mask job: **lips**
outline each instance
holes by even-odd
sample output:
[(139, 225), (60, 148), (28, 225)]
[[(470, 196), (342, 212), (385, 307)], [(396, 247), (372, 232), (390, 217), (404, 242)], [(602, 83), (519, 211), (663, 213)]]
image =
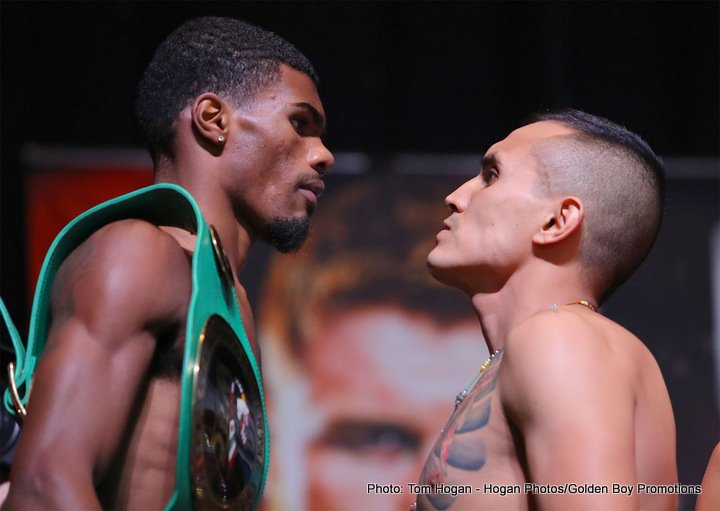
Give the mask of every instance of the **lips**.
[(442, 228), (437, 232), (436, 236), (438, 236), (445, 231), (449, 231), (450, 229), (450, 227), (446, 220), (444, 221), (442, 225)]
[(322, 194), (324, 192), (325, 186), (323, 181), (319, 179), (312, 179), (310, 180), (306, 180), (300, 184), (298, 188), (301, 190), (305, 190), (309, 191), (314, 195), (315, 199), (319, 198)]
[(317, 204), (318, 199), (324, 191), (325, 187), (324, 182), (318, 178), (310, 178), (302, 181), (298, 186), (298, 191), (306, 198), (309, 203), (309, 212), (311, 212)]

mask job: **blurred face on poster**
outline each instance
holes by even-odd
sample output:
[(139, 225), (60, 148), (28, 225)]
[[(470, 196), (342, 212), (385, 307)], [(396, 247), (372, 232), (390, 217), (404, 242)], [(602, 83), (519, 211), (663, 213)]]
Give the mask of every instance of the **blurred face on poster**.
[(475, 374), (488, 355), (479, 324), (463, 293), (437, 283), (426, 273), (425, 258), (434, 245), (434, 236), (446, 214), (442, 194), (453, 186), (451, 180), (403, 177), (359, 180), (336, 192), (328, 191), (326, 203), (317, 211), (312, 235), (298, 255), (276, 256), (269, 268), (258, 312), (272, 442), (270, 477), (263, 507), (268, 511), (407, 510), (416, 497), (408, 491), (408, 483), (416, 483), (425, 460), (453, 406), (455, 397)]
[[(474, 355), (481, 357), (477, 321), (468, 320), (440, 326), (434, 318), (393, 306), (369, 306), (346, 313), (323, 324), (307, 351), (309, 394), (317, 421), (309, 439), (306, 455), (307, 489), (307, 509), (318, 510), (366, 509), (383, 510), (406, 510), (416, 497), (408, 492), (407, 484), (416, 482), (424, 460), (435, 441), (443, 420), (452, 409), (454, 395), (466, 383), (460, 375), (469, 375), (476, 369)], [(397, 494), (367, 485), (398, 485), (405, 493)], [(444, 364), (449, 360), (455, 362), (451, 367)]]

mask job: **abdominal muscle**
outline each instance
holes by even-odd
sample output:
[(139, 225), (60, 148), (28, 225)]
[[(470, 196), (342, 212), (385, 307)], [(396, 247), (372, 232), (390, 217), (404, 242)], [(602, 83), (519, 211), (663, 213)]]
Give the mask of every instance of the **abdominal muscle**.
[(177, 450), (180, 400), (180, 378), (154, 377), (148, 384), (133, 426), (131, 417), (129, 425), (129, 433), (116, 463), (111, 468), (105, 481), (98, 490), (103, 508), (107, 509), (152, 511), (165, 509), (174, 491)]

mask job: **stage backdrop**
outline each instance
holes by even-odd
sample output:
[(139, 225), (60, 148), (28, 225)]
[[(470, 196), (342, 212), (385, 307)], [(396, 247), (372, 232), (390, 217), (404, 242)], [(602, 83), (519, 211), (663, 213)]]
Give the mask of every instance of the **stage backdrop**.
[[(278, 256), (266, 245), (256, 247), (242, 276), (254, 306), (262, 346), (273, 442), (271, 476), (263, 509), (283, 510), (408, 509), (411, 495), (368, 495), (368, 484), (404, 484), (416, 482), (425, 456), (452, 409), (453, 396), (473, 377), (486, 355), (481, 333), (465, 297), (432, 282), (425, 273), (424, 260), (446, 211), (441, 199), (474, 171), (480, 156), (399, 155), (379, 161), (360, 154), (339, 154), (337, 169), (327, 176), (327, 189), (316, 214), (311, 238), (297, 255)], [(603, 313), (627, 326), (646, 342), (659, 361), (669, 388), (677, 420), (680, 483), (698, 484), (711, 450), (718, 438), (717, 377), (712, 363), (718, 356), (713, 347), (713, 314), (720, 307), (713, 300), (711, 245), (718, 222), (718, 160), (671, 160), (667, 214), (656, 246), (643, 268), (603, 307)], [(151, 183), (150, 165), (136, 150), (114, 158), (81, 151), (32, 158), (25, 182), (28, 289), (33, 288), (44, 254), (56, 233), (76, 214), (106, 199)], [(692, 509), (694, 499), (681, 496), (681, 509)]]

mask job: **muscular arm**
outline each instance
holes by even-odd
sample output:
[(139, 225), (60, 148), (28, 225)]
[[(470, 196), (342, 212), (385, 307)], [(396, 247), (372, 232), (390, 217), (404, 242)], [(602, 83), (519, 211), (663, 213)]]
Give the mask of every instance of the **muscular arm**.
[(157, 342), (164, 330), (182, 328), (190, 287), (188, 260), (173, 238), (151, 225), (140, 221), (121, 221), (101, 229), (74, 251), (62, 265), (54, 282), (51, 299), (52, 320), (46, 347), (37, 367), (25, 422), (12, 469), (12, 483), (6, 509), (100, 509), (94, 487), (103, 477), (123, 438), (133, 406), (147, 373)]
[(637, 509), (637, 495), (612, 494), (612, 485), (616, 483), (634, 487), (637, 482), (634, 437), (634, 396), (627, 373), (617, 367), (623, 362), (612, 355), (608, 346), (587, 323), (585, 318), (578, 318), (569, 312), (542, 314), (518, 328), (508, 340), (500, 380), (503, 404), (514, 427), (519, 431), (526, 460), (527, 476), (530, 482), (542, 485), (590, 484), (608, 487), (608, 493), (560, 494), (536, 494), (532, 497), (541, 509), (605, 509), (612, 510)]

